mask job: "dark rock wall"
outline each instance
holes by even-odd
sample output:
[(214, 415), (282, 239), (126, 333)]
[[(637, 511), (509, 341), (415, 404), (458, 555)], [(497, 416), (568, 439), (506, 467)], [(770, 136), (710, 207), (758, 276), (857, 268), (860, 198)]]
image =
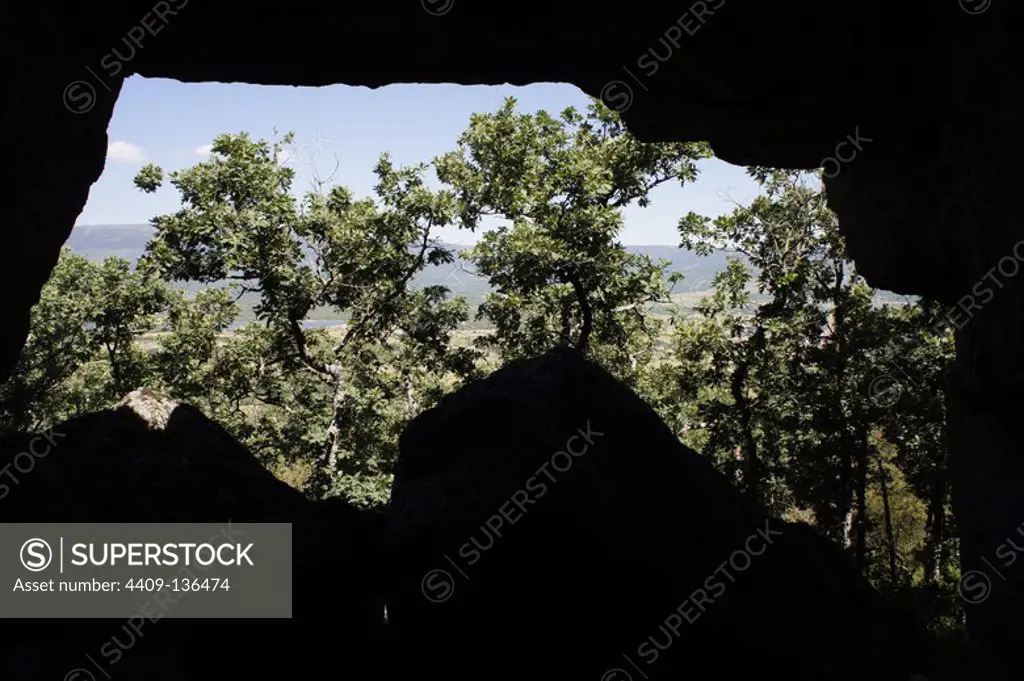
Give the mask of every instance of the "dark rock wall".
[[(958, 361), (950, 382), (949, 432), (966, 569), (986, 569), (982, 560), (1024, 521), (1024, 459), (1017, 424), (1024, 387), (1021, 278), (1013, 274), (990, 282), (991, 298), (974, 288), (1010, 253), (1021, 234), (1021, 94), (1016, 66), (1023, 5), (989, 0), (836, 1), (709, 0), (705, 3), (635, 2), (626, 7), (565, 0), (530, 7), (455, 0), (331, 4), (315, 0), (274, 0), (255, 7), (229, 2), (121, 0), (99, 4), (68, 0), (21, 4), (0, 21), (0, 123), (6, 147), (0, 159), (0, 205), (4, 206), (0, 243), (0, 377), (8, 372), (26, 335), (28, 314), (105, 160), (106, 128), (123, 78), (132, 73), (195, 82), (209, 80), (301, 85), (344, 83), (374, 87), (394, 82), (526, 83), (540, 81), (568, 81), (624, 110), (625, 121), (644, 140), (710, 140), (720, 157), (738, 163), (809, 168), (826, 162), (841, 141), (856, 131), (870, 140), (828, 180), (829, 198), (860, 270), (874, 286), (932, 297), (970, 309), (956, 314)], [(987, 649), (988, 677), (1009, 669), (1013, 641), (1022, 640), (1022, 578), (1019, 569), (987, 601), (969, 607), (971, 630)], [(650, 48), (670, 57), (653, 71), (638, 62)], [(114, 47), (125, 57), (111, 62)], [(134, 34), (140, 45), (123, 42)]]
[[(1022, 52), (1018, 22), (992, 15), (989, 31), (961, 30), (954, 39), (962, 59), (949, 72), (957, 97), (949, 101), (950, 118), (941, 138), (942, 169), (950, 178), (951, 195), (935, 199), (943, 209), (941, 227), (956, 235), (962, 245), (962, 276), (966, 279), (950, 316), (956, 329), (957, 357), (947, 393), (954, 501), (960, 531), (963, 571), (972, 581), (965, 583), (969, 629), (984, 666), (979, 672), (986, 678), (1019, 673), (1019, 645), (1024, 639), (1024, 554), (1018, 547), (1024, 547), (1024, 449), (1020, 423), (1024, 404), (1024, 198), (1022, 191), (1024, 146), (1020, 123), (1024, 120), (1024, 94), (1017, 79), (1007, 77), (1008, 61)], [(977, 586), (984, 581), (990, 586), (983, 598)], [(1018, 3), (1011, 5), (1017, 19), (1024, 8)]]
[[(11, 466), (0, 491), (0, 522), (289, 522), (293, 524), (293, 620), (158, 620), (133, 632), (119, 620), (0, 620), (0, 676), (5, 679), (88, 681), (89, 659), (100, 661), (112, 678), (178, 681), (304, 679), (522, 679), (525, 675), (584, 681), (751, 676), (808, 681), (910, 681), (912, 673), (932, 673), (923, 642), (830, 545), (809, 527), (773, 519), (743, 497), (701, 457), (684, 447), (637, 395), (573, 351), (556, 350), (535, 360), (519, 362), (463, 389), (412, 422), (405, 434), (388, 516), (361, 512), (339, 499), (313, 503), (275, 478), (226, 432), (193, 409), (150, 390), (136, 391), (114, 410), (83, 416), (40, 434), (16, 436), (0, 441), (0, 467)], [(116, 660), (99, 652), (115, 638), (124, 651)]]
[[(13, 681), (63, 678), (79, 667), (101, 678), (85, 656), (97, 660), (114, 679), (183, 681), (308, 678), (366, 679), (383, 671), (383, 589), (376, 545), (380, 521), (335, 500), (313, 503), (269, 473), (240, 444), (190, 406), (176, 406), (165, 425), (150, 425), (168, 401), (150, 392), (117, 409), (81, 417), (48, 430), (50, 446), (38, 441), (30, 450), (45, 454), (30, 461), (19, 453), (29, 451), (36, 434), (0, 440), (0, 469), (9, 466), (17, 482), (5, 475), (0, 493), (0, 522), (209, 522), (229, 527), (229, 522), (289, 522), (293, 524), (293, 620), (194, 620), (159, 617), (134, 631), (122, 620), (13, 620), (0, 618), (0, 678)], [(114, 637), (124, 651), (119, 657), (100, 652)], [(67, 681), (89, 681), (82, 674)]]
[(25, 335), (25, 317), (103, 166), (108, 120), (123, 78), (133, 73), (193, 82), (215, 81), (316, 86), (337, 83), (376, 87), (396, 82), (459, 82), (467, 85), (567, 81), (621, 109), (634, 132), (648, 140), (708, 139), (722, 158), (737, 163), (800, 167), (817, 167), (855, 127), (874, 140), (869, 152), (877, 161), (834, 203), (841, 212), (867, 213), (864, 220), (843, 227), (853, 236), (859, 263), (874, 284), (907, 293), (941, 293), (956, 262), (941, 259), (953, 250), (938, 244), (920, 249), (924, 236), (943, 236), (917, 207), (949, 192), (926, 172), (892, 186), (891, 179), (909, 159), (927, 159), (942, 126), (942, 111), (949, 101), (949, 69), (964, 57), (950, 39), (959, 31), (978, 31), (1014, 10), (997, 5), (978, 17), (966, 14), (956, 3), (859, 1), (766, 3), (755, 0), (713, 0), (691, 3), (646, 0), (628, 7), (567, 0), (528, 7), (456, 0), (331, 4), (313, 0), (271, 0), (257, 10), (227, 2), (123, 0), (101, 4), (53, 0), (27, 5), (0, 26), (3, 61), (0, 70), (0, 116), (11, 147), (0, 162), (0, 190), (7, 217), (0, 260), (0, 284), (6, 294), (0, 313), (9, 321), (0, 331), (0, 375), (8, 369)]
[(742, 497), (705, 459), (683, 446), (642, 400), (602, 370), (569, 351), (555, 351), (538, 359), (515, 363), (443, 400), (439, 406), (415, 419), (404, 435), (391, 504), (386, 546), (390, 627), (405, 661), (402, 677), (517, 679), (535, 677), (588, 681), (633, 679), (734, 678), (910, 680), (911, 674), (929, 672), (920, 641), (835, 549), (809, 527), (772, 518)]

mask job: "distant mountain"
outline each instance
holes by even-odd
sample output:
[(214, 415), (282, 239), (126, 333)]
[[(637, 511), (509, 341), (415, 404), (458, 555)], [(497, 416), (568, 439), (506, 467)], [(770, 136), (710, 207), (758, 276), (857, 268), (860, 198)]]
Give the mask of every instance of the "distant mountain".
[(108, 257), (116, 256), (135, 262), (141, 255), (155, 230), (150, 224), (130, 224), (128, 225), (76, 225), (65, 245), (81, 255), (93, 260), (100, 261)]
[[(90, 259), (99, 261), (112, 256), (120, 257), (135, 262), (141, 255), (155, 230), (150, 224), (131, 224), (127, 225), (80, 225), (75, 227), (66, 245), (76, 252)], [(673, 246), (663, 245), (626, 246), (628, 252), (646, 255), (655, 261), (664, 260), (670, 262), (668, 272), (682, 272), (686, 277), (676, 288), (677, 292), (695, 292), (709, 289), (714, 275), (725, 267), (725, 254), (715, 254), (705, 258)], [(415, 286), (446, 285), (454, 294), (466, 296), (472, 304), (478, 304), (491, 289), (485, 279), (473, 274), (475, 268), (459, 258), (455, 263), (443, 266), (430, 266), (415, 279)], [(461, 250), (467, 247), (451, 243), (450, 248)]]
[[(135, 262), (141, 255), (155, 230), (150, 224), (130, 224), (126, 225), (80, 225), (75, 227), (66, 244), (72, 250), (93, 260), (102, 260), (113, 255)], [(675, 286), (674, 292), (683, 301), (687, 301), (695, 294), (710, 290), (714, 276), (726, 266), (727, 254), (719, 252), (706, 257), (669, 245), (637, 245), (625, 247), (629, 252), (648, 256), (654, 261), (664, 260), (669, 263), (667, 273), (682, 272), (685, 278)], [(414, 280), (414, 286), (445, 285), (455, 294), (466, 297), (471, 307), (477, 307), (491, 290), (486, 280), (474, 274), (474, 267), (459, 258), (455, 263), (443, 266), (430, 266)], [(907, 303), (911, 298), (881, 291), (877, 295), (878, 302)], [(247, 297), (242, 299), (244, 309), (243, 318), (248, 317), (255, 298)], [(313, 316), (318, 319), (335, 319), (333, 311), (319, 310)], [(200, 285), (185, 285), (186, 290), (197, 290)], [(467, 247), (454, 244), (450, 246), (457, 251)]]

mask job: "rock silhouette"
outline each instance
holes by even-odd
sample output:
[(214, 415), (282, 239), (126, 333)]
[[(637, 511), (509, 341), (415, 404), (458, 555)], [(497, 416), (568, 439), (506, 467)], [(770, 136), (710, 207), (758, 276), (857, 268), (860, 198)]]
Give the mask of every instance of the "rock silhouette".
[(403, 437), (386, 534), (390, 634), (406, 663), (401, 678), (490, 679), (550, 678), (587, 681), (705, 678), (776, 678), (791, 681), (909, 681), (914, 674), (930, 675), (920, 641), (838, 551), (808, 526), (775, 520), (740, 495), (707, 461), (681, 444), (644, 401), (601, 369), (570, 350), (555, 350), (537, 359), (515, 363), (452, 395), (411, 423)]
[[(388, 518), (359, 512), (340, 499), (314, 503), (272, 476), (229, 434), (196, 410), (150, 390), (135, 391), (115, 409), (74, 419), (52, 429), (55, 446), (0, 499), (0, 522), (292, 522), (294, 527), (294, 620), (161, 620), (133, 633), (117, 620), (5, 620), (0, 626), (0, 678), (9, 679), (100, 678), (94, 659), (114, 678), (181, 681), (233, 678), (520, 679), (527, 677), (612, 681), (688, 678), (777, 678), (789, 681), (911, 680), (913, 674), (932, 674), (918, 638), (829, 543), (807, 526), (776, 520), (743, 497), (699, 455), (681, 445), (653, 411), (626, 387), (572, 350), (556, 350), (534, 360), (517, 362), (449, 396), (405, 429)], [(0, 465), (26, 449), (33, 435), (0, 441)], [(113, 663), (97, 654), (115, 636), (124, 653)], [(389, 623), (381, 621), (386, 597)]]
[[(204, 681), (208, 679), (370, 678), (369, 668), (380, 671), (383, 640), (383, 598), (375, 547), (378, 521), (338, 500), (314, 503), (276, 478), (223, 429), (196, 410), (148, 389), (133, 392), (116, 409), (87, 415), (52, 428), (54, 446), (25, 473), (15, 471), (18, 481), (0, 501), (0, 522), (210, 522), (293, 522), (293, 620), (205, 620), (162, 618), (133, 630), (124, 620), (22, 620), (0, 619), (0, 678), (12, 681), (66, 678), (70, 681), (110, 678), (131, 680)], [(24, 435), (0, 441), (0, 468), (27, 450), (34, 436)], [(26, 458), (20, 457), (20, 471), (29, 468)]]
[[(106, 160), (108, 123), (127, 77), (308, 86), (342, 83), (368, 87), (417, 82), (477, 84), (569, 82), (616, 109), (641, 140), (709, 141), (721, 159), (737, 164), (795, 168), (829, 166), (828, 195), (860, 274), (873, 286), (973, 310), (975, 287), (1017, 248), (1020, 230), (1024, 103), (1010, 55), (1018, 49), (1024, 4), (986, 0), (898, 3), (870, 1), (768, 3), (758, 0), (618, 5), (562, 0), (495, 15), (490, 3), (442, 1), (346, 3), (299, 0), (263, 4), (255, 12), (249, 3), (131, 2), (93, 4), (66, 21), (66, 3), (20, 3), (18, 18), (0, 23), (0, 41), (11, 58), (0, 91), (0, 121), (12, 131), (0, 163), (0, 198), (10, 213), (0, 249), (0, 377), (7, 377), (29, 332), (29, 314)], [(1024, 323), (1024, 278), (1015, 275), (958, 334), (958, 359), (948, 400), (951, 481), (964, 573), (986, 568), (984, 559), (1024, 517), (1024, 459), (1017, 406), (1024, 400)], [(990, 599), (967, 610), (983, 679), (1017, 675), (1016, 651), (1023, 636), (1024, 577), (1017, 573)], [(846, 157), (838, 145), (858, 129), (873, 140), (871, 148), (837, 172), (828, 159)], [(130, 49), (133, 58), (105, 69), (118, 45)], [(145, 50), (124, 43), (130, 33), (145, 36)], [(822, 43), (821, 58), (807, 59), (808, 47)]]

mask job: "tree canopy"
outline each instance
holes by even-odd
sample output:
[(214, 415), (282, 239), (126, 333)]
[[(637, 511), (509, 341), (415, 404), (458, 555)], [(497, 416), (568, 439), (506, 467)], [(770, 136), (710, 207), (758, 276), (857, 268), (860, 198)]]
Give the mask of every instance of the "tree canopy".
[[(301, 196), (293, 190), (295, 172), (278, 160), (292, 136), (267, 141), (241, 133), (217, 136), (209, 158), (176, 173), (148, 164), (134, 180), (143, 192), (168, 184), (179, 194), (179, 209), (152, 219), (155, 233), (138, 264), (115, 258), (95, 263), (65, 249), (33, 315), (28, 343), (12, 380), (0, 387), (0, 429), (36, 429), (112, 404), (137, 387), (158, 388), (199, 407), (226, 427), (279, 475), (315, 498), (341, 495), (363, 506), (385, 504), (404, 424), (460, 386), (515, 358), (535, 355), (557, 345), (575, 345), (645, 398), (684, 442), (706, 457), (742, 491), (784, 517), (805, 520), (844, 549), (885, 594), (908, 601), (930, 626), (954, 629), (963, 624), (954, 591), (959, 571), (948, 484), (942, 375), (953, 356), (950, 332), (935, 323), (940, 311), (933, 302), (883, 303), (855, 269), (815, 173), (750, 168), (762, 191), (751, 201), (716, 219), (690, 213), (678, 219), (679, 246), (703, 255), (726, 252), (732, 256), (697, 303), (689, 306), (676, 288), (683, 275), (621, 244), (626, 206), (648, 207), (655, 187), (693, 183), (711, 152), (707, 144), (650, 144), (633, 137), (615, 114), (595, 100), (585, 111), (523, 113), (511, 98), (494, 112), (474, 115), (452, 151), (418, 165), (397, 167), (385, 153), (374, 167), (376, 182), (369, 197), (325, 182)], [(493, 290), (476, 309), (443, 285), (418, 286), (416, 277), (432, 266), (454, 266), (459, 255)], [(462, 252), (437, 236), (448, 225), (478, 239)], [(344, 323), (328, 328), (309, 323), (319, 310), (331, 310)], [(241, 296), (255, 297), (255, 321), (239, 324)]]

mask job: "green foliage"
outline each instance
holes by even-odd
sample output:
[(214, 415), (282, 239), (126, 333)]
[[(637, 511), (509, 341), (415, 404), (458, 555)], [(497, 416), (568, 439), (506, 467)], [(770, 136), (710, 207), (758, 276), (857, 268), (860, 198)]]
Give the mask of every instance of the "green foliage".
[[(716, 280), (716, 292), (699, 306), (697, 320), (677, 320), (671, 359), (652, 368), (641, 389), (683, 438), (715, 462), (737, 485), (778, 514), (806, 518), (846, 550), (881, 589), (900, 599), (927, 592), (944, 603), (939, 610), (947, 623), (958, 622), (959, 604), (947, 587), (956, 568), (942, 428), (946, 418), (940, 378), (954, 356), (950, 334), (934, 335), (935, 308), (925, 300), (908, 306), (876, 305), (873, 292), (853, 269), (833, 215), (826, 207), (819, 180), (806, 174), (753, 168), (750, 172), (764, 187), (760, 197), (715, 221), (690, 214), (679, 222), (683, 245), (705, 253), (726, 248), (742, 254), (757, 274), (737, 259)], [(750, 306), (750, 287), (770, 296), (766, 303)]]
[(108, 257), (103, 263), (94, 263), (65, 249), (33, 312), (28, 340), (11, 379), (0, 387), (0, 430), (30, 430), (106, 406), (146, 380), (152, 359), (135, 344), (135, 338), (153, 325), (170, 300), (170, 292), (166, 285), (154, 277), (132, 269), (126, 260)]
[(683, 184), (696, 178), (696, 161), (711, 156), (706, 144), (647, 144), (637, 141), (610, 110), (595, 101), (584, 114), (569, 107), (556, 118), (543, 111), (532, 114), (519, 113), (511, 97), (495, 114), (473, 115), (468, 129), (459, 139), (458, 150), (436, 160), (439, 179), (451, 186), (460, 201), (459, 224), (473, 231), (484, 216), (502, 218), (502, 224), (484, 235), (475, 248), (463, 255), (498, 289), (481, 304), (478, 315), (492, 323), (496, 329), (480, 343), (497, 349), (504, 360), (534, 355), (555, 345), (574, 345), (582, 333), (585, 317), (581, 296), (593, 314), (593, 327), (588, 349), (593, 357), (621, 378), (631, 381), (639, 365), (650, 360), (661, 325), (646, 314), (646, 306), (668, 300), (665, 265), (629, 252), (616, 240), (623, 226), (622, 208), (633, 202), (647, 206), (651, 189), (668, 182)]
[[(216, 299), (196, 301), (195, 320), (178, 313), (174, 338), (164, 343), (160, 354), (171, 366), (182, 361), (181, 350), (196, 354), (193, 371), (177, 377), (165, 374), (165, 381), (195, 399), (207, 391), (209, 407), (225, 416), (257, 451), (279, 452), (297, 448), (303, 457), (319, 461), (310, 480), (310, 491), (318, 495), (343, 492), (362, 501), (382, 501), (396, 452), (397, 433), (404, 421), (437, 397), (424, 387), (441, 378), (456, 383), (475, 372), (475, 354), (450, 347), (451, 333), (469, 315), (464, 301), (450, 300), (443, 286), (413, 292), (409, 282), (427, 266), (452, 262), (452, 254), (434, 241), (433, 230), (454, 220), (457, 202), (450, 192), (429, 190), (424, 181), (425, 165), (397, 169), (385, 154), (376, 165), (375, 198), (357, 199), (344, 187), (321, 188), (298, 200), (290, 190), (295, 171), (276, 162), (289, 136), (273, 144), (240, 134), (217, 137), (209, 160), (168, 176), (182, 199), (180, 211), (152, 219), (157, 231), (147, 250), (144, 267), (171, 281), (231, 282), (240, 294), (258, 293), (257, 318), (262, 329), (239, 334), (222, 353), (212, 340), (236, 315), (222, 291)], [(349, 320), (340, 339), (325, 330), (308, 330), (301, 324), (315, 308), (331, 308)], [(135, 183), (147, 192), (163, 174), (159, 169), (145, 168)], [(397, 394), (415, 393), (415, 409), (394, 407)], [(422, 366), (430, 366), (435, 376), (417, 377)], [(241, 358), (259, 359), (254, 366)]]
[[(587, 338), (586, 353), (643, 395), (684, 443), (701, 453), (744, 492), (784, 517), (808, 521), (843, 548), (886, 596), (908, 605), (936, 630), (958, 629), (956, 521), (950, 508), (942, 376), (953, 356), (951, 336), (934, 330), (939, 308), (928, 301), (884, 306), (853, 267), (817, 176), (752, 167), (763, 192), (750, 203), (714, 220), (690, 213), (678, 221), (682, 246), (704, 255), (733, 254), (692, 314), (662, 315), (677, 276), (666, 276), (666, 264), (628, 251), (619, 241), (626, 205), (648, 206), (653, 187), (695, 181), (698, 161), (711, 155), (706, 144), (645, 144), (630, 135), (616, 115), (596, 101), (585, 111), (521, 113), (510, 99), (497, 112), (474, 115), (455, 150), (426, 165), (395, 167), (385, 153), (376, 165), (373, 195), (358, 199), (345, 186), (321, 187), (300, 197), (291, 190), (295, 172), (277, 162), (290, 134), (275, 143), (235, 133), (216, 138), (210, 158), (173, 174), (147, 165), (134, 180), (141, 191), (154, 192), (166, 179), (181, 197), (180, 209), (152, 220), (156, 232), (137, 268), (115, 257), (96, 264), (65, 250), (33, 313), (30, 338), (12, 380), (0, 387), (0, 430), (37, 429), (84, 412), (107, 407), (140, 385), (163, 389), (220, 421), (272, 469), (313, 496), (341, 495), (363, 506), (386, 502), (401, 431), (408, 421), (463, 384), (507, 361)], [(441, 285), (413, 286), (427, 268), (452, 264), (456, 256), (434, 238), (445, 224), (478, 231), (487, 219), (499, 220), (464, 257), (494, 288), (477, 311), (488, 332), (472, 344), (465, 337), (470, 305)], [(309, 329), (303, 322), (324, 310), (347, 323), (341, 329)], [(239, 330), (240, 300), (252, 301), (256, 319)], [(188, 294), (170, 287), (183, 282), (200, 291)], [(432, 168), (441, 184), (427, 182)]]

